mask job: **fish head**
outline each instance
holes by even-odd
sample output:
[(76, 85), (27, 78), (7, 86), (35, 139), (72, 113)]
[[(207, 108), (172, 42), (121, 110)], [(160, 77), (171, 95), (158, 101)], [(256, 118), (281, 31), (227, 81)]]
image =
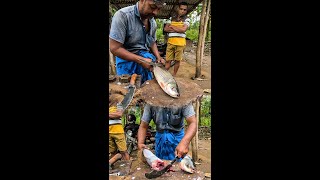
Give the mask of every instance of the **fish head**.
[(191, 156), (190, 158), (187, 154), (181, 161), (179, 165), (182, 170), (189, 173), (194, 173), (195, 171), (195, 165), (191, 158)]
[(178, 98), (180, 97), (180, 95), (178, 87), (176, 83), (170, 82), (172, 83), (168, 83), (167, 86), (167, 92), (171, 97)]

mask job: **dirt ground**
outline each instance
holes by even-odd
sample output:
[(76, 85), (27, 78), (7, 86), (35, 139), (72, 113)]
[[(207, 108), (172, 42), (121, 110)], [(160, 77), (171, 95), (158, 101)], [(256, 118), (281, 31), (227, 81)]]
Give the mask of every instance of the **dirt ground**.
[[(180, 63), (180, 65), (179, 69), (177, 73), (177, 77), (181, 77), (185, 78), (190, 79), (195, 76), (196, 66), (195, 67), (196, 61), (196, 55), (195, 48), (194, 48), (189, 52), (185, 52), (184, 56), (185, 56), (184, 60)], [(194, 80), (194, 82), (198, 84), (201, 88), (206, 89), (211, 89), (211, 55), (207, 53), (205, 53), (202, 61), (201, 74), (203, 76), (202, 80)], [(173, 67), (171, 67), (169, 71), (172, 73), (173, 71)]]
[[(211, 179), (211, 139), (200, 139), (198, 144), (199, 149), (198, 154), (199, 160), (196, 164), (196, 172), (192, 174), (182, 171), (178, 166), (178, 162), (174, 162), (173, 168), (174, 172), (168, 172), (154, 180), (161, 179), (179, 180), (183, 179), (198, 180)], [(137, 158), (137, 151), (133, 151), (131, 154), (132, 159), (131, 161), (131, 166), (129, 174), (125, 176), (112, 176), (114, 175), (109, 176), (109, 180), (129, 180), (136, 179), (138, 180), (143, 179), (147, 179), (144, 174), (151, 171), (150, 166), (144, 163), (140, 163)], [(125, 169), (123, 168), (128, 161), (119, 161), (114, 164), (114, 169)], [(188, 149), (190, 150), (188, 154), (192, 157), (191, 147)]]

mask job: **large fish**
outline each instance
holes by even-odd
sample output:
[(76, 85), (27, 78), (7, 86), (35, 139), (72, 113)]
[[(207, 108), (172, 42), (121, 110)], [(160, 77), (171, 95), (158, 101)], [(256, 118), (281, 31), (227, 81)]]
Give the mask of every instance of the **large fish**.
[(195, 165), (193, 161), (190, 156), (186, 155), (181, 161), (179, 164), (180, 168), (181, 169), (186, 172), (190, 173), (194, 173), (195, 171)]
[(140, 61), (148, 64), (153, 66), (153, 73), (158, 83), (165, 93), (174, 98), (178, 98), (180, 96), (179, 89), (177, 83), (171, 74), (167, 70), (162, 67), (159, 67), (162, 65), (152, 62), (148, 62), (144, 60), (140, 59), (139, 59)]
[(152, 169), (157, 170), (162, 170), (165, 166), (165, 165), (164, 161), (163, 161), (153, 154), (150, 150), (146, 149), (143, 149), (143, 154), (147, 162), (151, 167)]
[(172, 97), (177, 98), (180, 96), (178, 87), (177, 83), (171, 74), (166, 70), (158, 66), (154, 66), (153, 69), (154, 69), (153, 72), (156, 79), (161, 88), (169, 95)]

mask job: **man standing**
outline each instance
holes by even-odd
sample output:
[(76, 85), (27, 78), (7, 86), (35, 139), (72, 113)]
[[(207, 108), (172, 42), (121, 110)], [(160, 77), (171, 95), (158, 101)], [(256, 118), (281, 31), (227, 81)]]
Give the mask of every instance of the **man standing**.
[(185, 2), (180, 2), (179, 5), (177, 12), (171, 17), (170, 18), (167, 22), (164, 28), (164, 31), (168, 33), (168, 37), (166, 55), (166, 64), (165, 66), (168, 71), (171, 65), (171, 61), (175, 61), (174, 68), (173, 76), (176, 76), (178, 70), (180, 65), (180, 62), (183, 58), (183, 52), (185, 48), (186, 44), (186, 35), (185, 33), (190, 25), (190, 19), (186, 17), (187, 11), (187, 3)]
[[(156, 156), (161, 159), (169, 160), (173, 160), (177, 155), (179, 158), (178, 163), (187, 154), (189, 150), (189, 146), (190, 142), (195, 135), (197, 126), (196, 122), (195, 113), (193, 107), (191, 103), (181, 107), (174, 107), (170, 108), (153, 106), (146, 104), (144, 108), (143, 114), (138, 132), (138, 149), (143, 151), (143, 148), (147, 148), (144, 143), (147, 129), (152, 118), (156, 125), (155, 148)], [(186, 119), (188, 126), (186, 133), (184, 131), (184, 119)]]
[(156, 22), (154, 18), (165, 4), (163, 0), (140, 0), (135, 5), (122, 8), (115, 13), (113, 17), (109, 36), (110, 50), (116, 57), (116, 67), (117, 75), (127, 74), (131, 75), (135, 73), (141, 76), (141, 83), (152, 78), (151, 67), (149, 64), (139, 61), (139, 59), (151, 62), (160, 62), (164, 64), (165, 60), (159, 54), (156, 43)]

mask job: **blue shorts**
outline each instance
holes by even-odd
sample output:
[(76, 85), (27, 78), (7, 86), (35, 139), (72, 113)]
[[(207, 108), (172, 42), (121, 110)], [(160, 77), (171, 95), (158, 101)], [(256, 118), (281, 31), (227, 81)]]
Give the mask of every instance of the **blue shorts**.
[[(127, 74), (131, 75), (135, 73), (139, 75), (141, 75), (141, 83), (142, 85), (145, 81), (153, 79), (153, 77), (152, 72), (144, 68), (140, 65), (137, 63), (132, 61), (128, 61), (120, 58), (116, 56), (116, 67), (117, 75), (120, 75)], [(154, 62), (156, 61), (156, 57), (154, 55), (147, 51), (143, 51), (141, 50), (136, 54), (145, 58), (150, 58)]]

